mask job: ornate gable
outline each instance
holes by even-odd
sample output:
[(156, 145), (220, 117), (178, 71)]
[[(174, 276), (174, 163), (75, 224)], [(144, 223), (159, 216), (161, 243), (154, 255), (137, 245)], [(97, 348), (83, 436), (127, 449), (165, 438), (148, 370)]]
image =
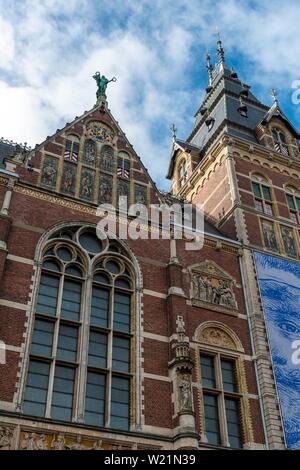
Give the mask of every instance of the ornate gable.
[[(63, 129), (58, 129), (55, 134), (47, 139), (28, 154), (26, 161), (21, 162), (14, 159), (13, 165), (21, 176), (23, 181), (27, 181), (49, 191), (58, 193), (95, 205), (106, 203), (117, 206), (118, 197), (122, 195), (128, 197), (128, 204), (141, 203), (147, 205), (151, 203), (157, 204), (160, 197), (156, 187), (143, 164), (107, 107), (107, 101), (100, 101), (93, 109), (76, 118), (72, 123), (67, 123)], [(31, 169), (31, 173), (25, 170)]]

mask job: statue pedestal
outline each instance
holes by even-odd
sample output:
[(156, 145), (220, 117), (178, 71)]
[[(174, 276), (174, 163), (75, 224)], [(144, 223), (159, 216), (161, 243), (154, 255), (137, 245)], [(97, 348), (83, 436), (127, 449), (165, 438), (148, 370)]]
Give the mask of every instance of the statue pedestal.
[(106, 107), (107, 105), (107, 98), (105, 94), (101, 94), (103, 95), (99, 95), (97, 98), (96, 106), (102, 106)]

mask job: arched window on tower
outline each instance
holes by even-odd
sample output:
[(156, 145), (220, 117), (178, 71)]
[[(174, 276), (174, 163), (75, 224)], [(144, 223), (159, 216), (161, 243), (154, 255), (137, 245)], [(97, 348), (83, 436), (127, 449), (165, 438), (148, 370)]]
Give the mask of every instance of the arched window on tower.
[(255, 201), (255, 207), (259, 212), (263, 212), (269, 215), (274, 215), (274, 211), (272, 197), (272, 193), (267, 180), (263, 177), (259, 175), (252, 175), (252, 189)]
[(179, 186), (180, 188), (184, 185), (187, 180), (188, 174), (187, 167), (187, 163), (185, 159), (184, 159), (180, 165), (179, 168)]
[(92, 426), (116, 428), (128, 430), (130, 425), (130, 391), (132, 378), (131, 357), (131, 316), (134, 279), (132, 265), (121, 246), (115, 240), (102, 242), (90, 228), (75, 227), (57, 234), (48, 241), (44, 250), (36, 302), (34, 323), (23, 408), (25, 414), (68, 422), (80, 421)]
[(289, 156), (289, 150), (286, 137), (284, 133), (280, 130), (275, 128), (272, 129), (272, 134), (274, 146), (275, 150), (280, 153), (286, 156)]

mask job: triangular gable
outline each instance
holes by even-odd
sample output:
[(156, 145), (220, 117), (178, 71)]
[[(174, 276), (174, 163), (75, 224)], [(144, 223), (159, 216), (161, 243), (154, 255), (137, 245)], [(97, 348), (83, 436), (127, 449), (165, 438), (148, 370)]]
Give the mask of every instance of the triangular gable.
[[(93, 203), (102, 203), (104, 198), (109, 203), (116, 203), (119, 195), (128, 195), (130, 203), (137, 202), (158, 203), (161, 199), (156, 186), (133, 147), (107, 107), (107, 103), (104, 101), (66, 125), (33, 149), (29, 155), (28, 160), (35, 169), (40, 169), (41, 175), (30, 181), (44, 188)], [(91, 141), (90, 147), (95, 149), (94, 160), (89, 161), (85, 160), (86, 152), (85, 141)], [(68, 140), (76, 143), (77, 138), (76, 152), (73, 144), (66, 150)], [(107, 162), (112, 161), (105, 167), (100, 166), (105, 158)], [(29, 175), (24, 174), (24, 180), (29, 179)], [(120, 163), (123, 157), (123, 168)], [(98, 195), (103, 191), (103, 197)]]
[(260, 124), (265, 125), (269, 123), (272, 119), (276, 117), (283, 121), (283, 122), (295, 138), (298, 139), (300, 138), (300, 135), (293, 125), (289, 120), (285, 114), (283, 112), (277, 103), (274, 103), (274, 104), (267, 113), (260, 123)]

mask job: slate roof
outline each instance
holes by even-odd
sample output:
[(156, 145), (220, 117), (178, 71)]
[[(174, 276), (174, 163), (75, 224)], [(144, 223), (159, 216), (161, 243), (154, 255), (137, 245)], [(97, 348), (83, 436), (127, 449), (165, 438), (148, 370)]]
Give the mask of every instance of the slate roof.
[[(243, 82), (238, 78), (236, 73), (231, 70), (225, 65), (219, 64), (214, 72), (211, 89), (208, 89), (201, 106), (194, 117), (196, 117), (194, 129), (187, 140), (191, 144), (196, 145), (202, 149), (220, 132), (224, 130), (229, 135), (242, 137), (254, 143), (258, 142), (255, 134), (255, 130), (258, 124), (263, 120), (270, 108), (259, 101), (251, 91), (251, 87)], [(237, 111), (241, 105), (241, 98), (243, 103), (247, 106), (248, 116), (244, 117)], [(211, 130), (209, 130), (205, 122), (209, 116), (215, 120)], [(201, 112), (204, 107), (205, 113)]]

